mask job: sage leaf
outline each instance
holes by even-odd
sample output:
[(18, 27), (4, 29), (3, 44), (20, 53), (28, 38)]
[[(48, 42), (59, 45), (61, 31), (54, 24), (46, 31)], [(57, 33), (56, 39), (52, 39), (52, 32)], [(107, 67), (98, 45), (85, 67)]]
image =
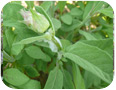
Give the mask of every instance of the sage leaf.
[(74, 89), (74, 86), (72, 78), (69, 72), (63, 69), (62, 71), (63, 75), (63, 87), (66, 89)]
[(35, 59), (41, 59), (47, 62), (49, 62), (51, 60), (50, 57), (43, 52), (42, 51), (39, 47), (35, 46), (32, 46), (25, 48), (27, 54), (31, 57)]
[(32, 66), (28, 65), (29, 66), (24, 66), (24, 68), (26, 72), (26, 74), (30, 77), (35, 78), (33, 77), (38, 77), (40, 75), (36, 69)]
[(56, 31), (61, 27), (61, 24), (60, 20), (53, 18), (52, 17), (52, 21), (55, 28), (55, 32)]
[(29, 80), (26, 84), (19, 86), (17, 86), (21, 89), (41, 89), (41, 86), (39, 81), (33, 80)]
[(44, 89), (62, 89), (63, 85), (63, 75), (59, 68), (60, 67), (55, 67), (50, 73), (49, 75), (46, 83)]
[(24, 84), (30, 80), (28, 77), (17, 69), (15, 68), (9, 68), (11, 69), (6, 69), (3, 73), (5, 74), (3, 76), (4, 80), (11, 84), (15, 86), (19, 86)]
[(91, 35), (92, 34), (81, 30), (78, 32), (83, 35), (87, 40), (96, 40), (96, 38), (95, 37)]
[(113, 73), (113, 60), (112, 56), (111, 56), (107, 53), (105, 52), (107, 51), (102, 50), (99, 48), (98, 47), (89, 45), (82, 42), (79, 42), (75, 43), (75, 44), (68, 47), (67, 48), (67, 52), (63, 55), (67, 58), (71, 60), (86, 70), (89, 71), (97, 76), (103, 80), (108, 83), (111, 83), (113, 76), (112, 77)]
[(85, 89), (85, 85), (84, 80), (82, 76), (79, 68), (77, 64), (73, 63), (72, 64), (72, 71), (73, 75), (74, 85), (76, 89)]
[(69, 14), (65, 14), (61, 16), (61, 19), (65, 24), (70, 25), (72, 24), (72, 16)]
[(106, 9), (102, 9), (98, 12), (105, 14), (104, 15), (111, 17), (109, 18), (113, 18), (113, 9), (111, 8), (104, 8)]
[(80, 9), (76, 7), (70, 10), (72, 11), (70, 12), (72, 16), (81, 16), (83, 13), (84, 12)]

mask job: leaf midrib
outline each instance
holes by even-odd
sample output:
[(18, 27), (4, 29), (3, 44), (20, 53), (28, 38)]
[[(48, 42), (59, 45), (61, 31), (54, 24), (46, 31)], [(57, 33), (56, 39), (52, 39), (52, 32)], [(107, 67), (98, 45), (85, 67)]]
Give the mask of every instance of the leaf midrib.
[[(64, 58), (66, 56), (66, 54), (72, 55), (71, 54), (74, 55), (75, 57), (78, 57), (81, 59), (85, 62), (89, 64), (93, 67), (97, 68), (98, 69), (100, 70), (100, 72), (103, 72), (102, 74), (105, 77), (104, 74), (109, 76), (109, 74), (107, 72), (104, 72), (103, 70), (96, 66), (97, 65), (91, 64), (90, 62), (88, 62), (84, 59), (81, 57), (72, 53), (66, 53), (64, 54)], [(77, 62), (75, 60), (72, 60), (73, 62), (77, 64)], [(81, 65), (78, 64), (78, 65), (82, 67)], [(94, 74), (93, 72), (90, 72)], [(109, 82), (108, 80), (107, 82)], [(105, 73), (103, 74), (103, 73)], [(69, 58), (70, 59), (70, 58)], [(98, 75), (97, 75), (98, 76)], [(106, 80), (106, 79), (105, 80)]]
[(56, 68), (57, 70), (55, 76), (54, 82), (52, 88), (53, 90), (56, 80), (56, 78), (58, 74), (57, 75), (58, 71), (58, 68)]
[[(111, 60), (112, 59), (113, 61), (113, 59), (109, 53), (103, 50), (98, 47), (91, 45), (85, 43), (80, 41), (79, 43), (81, 43), (90, 47), (95, 48), (99, 50), (109, 56)], [(69, 53), (72, 49), (68, 51)], [(74, 49), (77, 47), (73, 48)], [(76, 44), (78, 44), (77, 42)]]

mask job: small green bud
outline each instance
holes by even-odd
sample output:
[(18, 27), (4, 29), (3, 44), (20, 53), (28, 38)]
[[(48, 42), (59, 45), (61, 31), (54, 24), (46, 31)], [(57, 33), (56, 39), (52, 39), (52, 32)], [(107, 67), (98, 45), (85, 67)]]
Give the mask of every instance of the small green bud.
[(36, 11), (31, 9), (30, 11), (26, 11), (22, 9), (21, 10), (20, 12), (24, 19), (24, 23), (28, 26), (33, 30), (38, 33), (43, 33), (47, 30), (50, 25), (48, 20), (46, 19), (44, 15), (41, 14), (36, 12)]

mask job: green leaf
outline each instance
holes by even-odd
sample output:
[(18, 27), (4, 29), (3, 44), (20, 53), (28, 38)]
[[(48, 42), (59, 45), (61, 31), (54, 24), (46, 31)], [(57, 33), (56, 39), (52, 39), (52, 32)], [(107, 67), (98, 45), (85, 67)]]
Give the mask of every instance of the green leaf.
[(41, 89), (41, 86), (39, 81), (33, 80), (29, 80), (28, 82), (23, 85), (19, 86), (19, 88), (24, 89)]
[(63, 75), (59, 68), (60, 67), (55, 67), (50, 73), (48, 77), (47, 81), (44, 88), (47, 89), (62, 89), (63, 83)]
[(59, 1), (57, 5), (58, 5), (58, 9), (59, 8), (61, 13), (62, 13), (66, 4), (66, 1)]
[(12, 45), (11, 52), (13, 55), (18, 55), (24, 47), (24, 45)]
[(70, 14), (73, 16), (81, 16), (83, 13), (84, 12), (80, 9), (76, 7), (72, 9), (71, 10)]
[(48, 55), (51, 57), (54, 57), (55, 53), (50, 50), (52, 49), (48, 48), (43, 48), (43, 51)]
[(15, 36), (14, 32), (10, 29), (9, 29), (5, 31), (6, 38), (9, 46), (11, 48), (14, 41)]
[(63, 23), (61, 27), (61, 30), (65, 32), (73, 31), (75, 29), (80, 27), (81, 23), (82, 22), (77, 19), (73, 19), (73, 21), (71, 25), (68, 25)]
[(74, 89), (74, 87), (73, 83), (72, 78), (69, 72), (65, 70), (62, 71), (63, 75), (63, 87), (66, 89)]
[(30, 65), (34, 63), (35, 60), (28, 55), (27, 55), (25, 51), (21, 53), (21, 57), (17, 59), (17, 63), (22, 66), (26, 65)]
[(38, 41), (33, 44), (43, 47), (49, 48), (49, 44), (48, 43), (43, 41), (39, 42)]
[(61, 27), (61, 23), (60, 20), (53, 18), (52, 17), (52, 21), (55, 28), (55, 31), (59, 29)]
[[(21, 28), (16, 28), (14, 31), (15, 34), (17, 35), (16, 38), (18, 42), (24, 39), (27, 39), (33, 37), (31, 38), (38, 36), (39, 35), (35, 32), (25, 27), (24, 29), (24, 26), (19, 27)], [(30, 43), (32, 43), (31, 41)], [(22, 29), (22, 27), (23, 27), (23, 28)], [(35, 39), (36, 38), (34, 38), (34, 39)], [(29, 40), (28, 39), (28, 41), (29, 41)], [(27, 42), (27, 44), (28, 44), (28, 43)]]
[(72, 66), (72, 71), (73, 75), (74, 85), (76, 89), (85, 89), (84, 79), (83, 78), (80, 71), (79, 66), (78, 68), (77, 64), (73, 63)]
[(93, 7), (94, 8), (93, 4), (94, 6), (94, 2), (88, 2), (85, 8), (83, 15), (83, 20), (88, 19), (86, 18), (90, 17), (90, 15), (92, 11)]
[(83, 17), (83, 22), (86, 22), (90, 17), (101, 9), (103, 9), (105, 7), (106, 3), (102, 1), (92, 1), (94, 2), (89, 1), (86, 6), (84, 10)]
[(4, 21), (9, 20), (23, 20), (23, 19), (19, 12), (21, 8), (22, 9), (24, 7), (19, 4), (13, 3), (9, 3), (5, 5), (3, 9), (3, 19)]
[(36, 11), (42, 14), (46, 17), (50, 24), (50, 26), (52, 29), (55, 35), (55, 28), (51, 19), (43, 8), (39, 6), (35, 6)]
[(15, 45), (20, 45), (23, 44), (21, 45), (28, 44), (32, 43), (36, 41), (41, 41), (45, 39), (45, 35), (41, 36), (37, 36), (24, 39), (19, 42), (12, 44)]
[(112, 58), (113, 56), (113, 39), (103, 39), (101, 40), (90, 40), (88, 41), (84, 40), (80, 42), (82, 42), (89, 45), (97, 47), (105, 51), (107, 52), (105, 53), (108, 53)]
[(103, 80), (108, 83), (112, 83), (111, 82), (113, 78), (113, 57), (109, 55), (106, 51), (103, 50), (98, 47), (83, 43), (84, 42), (79, 42), (75, 43), (75, 44), (68, 47), (67, 48), (67, 53), (64, 54), (64, 56), (71, 60), (86, 70), (89, 71)]
[(96, 76), (93, 74), (87, 71), (85, 71), (84, 75), (84, 79), (86, 88), (91, 88), (93, 84), (95, 86), (100, 86), (101, 82), (101, 79)]
[(62, 16), (61, 17), (62, 22), (63, 22), (68, 25), (71, 25), (72, 23), (72, 16), (69, 14), (65, 14)]
[(70, 41), (65, 39), (61, 39), (62, 47), (64, 50), (69, 46), (71, 45), (71, 42)]
[(25, 75), (17, 69), (15, 68), (9, 68), (11, 69), (7, 69), (2, 73), (4, 73), (3, 76), (4, 80), (11, 84), (15, 86), (19, 86), (24, 84), (28, 82), (30, 79)]
[(101, 10), (98, 12), (102, 13), (107, 16), (111, 18), (113, 18), (113, 9), (111, 8), (106, 8)]
[(107, 32), (109, 38), (113, 38), (113, 28), (106, 28), (108, 29), (103, 29), (103, 31)]
[(36, 69), (34, 67), (30, 66), (26, 66), (24, 67), (27, 75), (33, 78), (34, 77), (36, 77), (40, 75)]
[(50, 7), (52, 4), (52, 2), (50, 1), (45, 1), (47, 2), (43, 2), (40, 6), (46, 11), (48, 11)]
[(46, 70), (48, 67), (47, 66), (47, 62), (40, 60), (36, 60), (35, 63), (38, 71), (41, 71), (46, 72)]
[(78, 4), (80, 7), (80, 9), (84, 10), (85, 7), (83, 2), (81, 1), (79, 1)]
[(87, 40), (96, 40), (96, 38), (90, 33), (80, 30), (79, 29), (79, 33), (83, 35)]
[(5, 35), (3, 35), (3, 49), (5, 49), (8, 44), (7, 45), (7, 40)]
[(34, 1), (25, 1), (27, 5), (27, 8), (33, 8), (34, 6)]
[(35, 59), (41, 59), (47, 62), (51, 61), (50, 57), (44, 53), (42, 51), (39, 47), (35, 46), (30, 46), (26, 48), (25, 49), (27, 54), (31, 57)]
[(11, 3), (21, 4), (21, 1), (11, 1)]
[(2, 54), (3, 52), (3, 60), (9, 62), (14, 62), (16, 60), (12, 57), (14, 56), (11, 56), (6, 52), (3, 50)]

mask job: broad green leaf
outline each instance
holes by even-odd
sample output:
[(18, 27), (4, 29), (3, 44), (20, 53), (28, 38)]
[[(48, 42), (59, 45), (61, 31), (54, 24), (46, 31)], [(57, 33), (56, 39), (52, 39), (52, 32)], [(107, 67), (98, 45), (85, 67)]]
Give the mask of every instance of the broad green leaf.
[(101, 82), (101, 79), (96, 76), (93, 74), (87, 71), (85, 71), (84, 75), (84, 79), (86, 88), (91, 88), (93, 84), (95, 86), (100, 86)]
[(28, 82), (30, 79), (24, 74), (17, 69), (15, 68), (12, 68), (8, 69), (4, 70), (3, 74), (4, 72), (3, 76), (4, 80), (8, 82), (10, 84), (14, 85), (15, 86), (19, 86), (24, 84)]
[(55, 31), (59, 29), (61, 27), (61, 23), (60, 20), (53, 18), (52, 17), (52, 21), (55, 28)]
[(21, 1), (11, 1), (11, 3), (21, 4)]
[(63, 75), (63, 87), (66, 89), (74, 89), (74, 85), (72, 79), (72, 78), (69, 72), (65, 70), (62, 71)]
[(49, 44), (48, 43), (43, 41), (39, 42), (38, 41), (33, 44), (43, 47), (49, 48)]
[(26, 48), (25, 49), (27, 54), (31, 57), (35, 59), (41, 59), (47, 62), (51, 61), (50, 57), (46, 54), (42, 52), (42, 51), (39, 47), (35, 46), (30, 46)]
[(40, 75), (37, 70), (33, 67), (28, 65), (29, 66), (26, 66), (24, 67), (27, 75), (33, 78), (34, 77), (36, 77)]
[(91, 33), (93, 37), (94, 36), (97, 40), (101, 40), (105, 38), (104, 37), (101, 32), (97, 31), (99, 32)]
[(50, 7), (52, 4), (52, 2), (50, 1), (47, 1), (43, 2), (40, 6), (46, 11), (48, 11)]
[(35, 63), (38, 71), (41, 71), (46, 72), (46, 71), (48, 67), (47, 66), (47, 62), (46, 62), (42, 60), (36, 60)]
[(70, 14), (73, 16), (81, 16), (83, 13), (84, 12), (80, 9), (76, 7), (72, 9), (71, 10)]
[(94, 46), (99, 48), (105, 51), (109, 54), (110, 54), (111, 57), (113, 57), (113, 39), (105, 39), (101, 40), (93, 40), (85, 41), (87, 40), (80, 41), (86, 44)]
[(51, 57), (54, 57), (55, 53), (50, 50), (52, 49), (48, 48), (43, 48), (43, 51)]
[(22, 26), (21, 25), (19, 29), (19, 27), (14, 30), (14, 33), (18, 36), (15, 38), (19, 40), (16, 41), (21, 41), (21, 40), (29, 38), (38, 36), (39, 35), (35, 32), (31, 30), (26, 27)]
[(23, 85), (19, 86), (17, 86), (21, 89), (41, 89), (41, 85), (39, 81), (33, 80), (29, 80), (28, 82)]
[(86, 6), (84, 10), (83, 17), (83, 22), (85, 22), (95, 13), (99, 11), (99, 10), (104, 8), (106, 4), (105, 2), (101, 1), (89, 1)]
[(83, 35), (87, 40), (96, 40), (96, 39), (91, 33), (80, 30), (79, 33)]
[(9, 62), (14, 62), (16, 60), (12, 57), (14, 56), (11, 56), (6, 52), (3, 50), (2, 54), (3, 52), (3, 60)]
[(63, 75), (59, 68), (60, 67), (55, 67), (50, 73), (48, 77), (47, 81), (44, 88), (47, 89), (62, 89), (63, 85)]
[[(28, 29), (28, 26), (27, 28), (26, 24), (23, 23), (18, 20), (8, 20), (10, 19), (6, 20), (3, 22), (4, 27), (5, 26), (6, 26), (10, 27), (15, 28), (14, 31), (14, 33), (17, 32), (15, 33), (23, 31), (21, 32), (27, 32), (25, 31), (30, 30), (29, 32), (33, 30)], [(21, 31), (19, 31), (19, 30), (20, 30)], [(18, 34), (19, 34), (20, 33), (18, 33)]]
[(12, 45), (11, 52), (13, 55), (18, 55), (24, 47), (24, 45)]
[(27, 54), (25, 51), (20, 54), (21, 55), (18, 59), (17, 57), (17, 64), (18, 64), (22, 66), (29, 65), (33, 64), (35, 60), (28, 55)]
[(102, 13), (107, 16), (111, 18), (113, 18), (113, 9), (111, 8), (104, 8), (106, 9), (102, 9), (98, 12)]
[(66, 4), (66, 1), (59, 1), (57, 5), (58, 5), (58, 9), (59, 8), (61, 13), (62, 13)]
[(67, 48), (67, 53), (64, 54), (65, 57), (71, 60), (86, 70), (89, 71), (103, 80), (108, 83), (112, 83), (111, 82), (113, 78), (113, 57), (107, 53), (107, 52), (103, 50), (98, 47), (83, 43), (84, 42), (79, 42), (75, 43), (75, 44), (68, 47)]
[(61, 18), (62, 22), (63, 22), (68, 25), (71, 25), (72, 23), (72, 16), (69, 14), (65, 14), (61, 16)]
[(45, 39), (45, 35), (41, 36), (39, 36), (27, 38), (22, 40), (19, 42), (12, 44), (14, 45), (18, 45), (23, 44), (21, 45), (28, 44), (32, 43), (36, 41), (41, 41)]
[(55, 28), (51, 19), (43, 8), (39, 6), (35, 6), (36, 11), (44, 15), (48, 20), (50, 24), (50, 26), (52, 29), (55, 35)]
[(33, 8), (34, 6), (34, 1), (25, 1), (27, 5), (27, 8)]
[(71, 45), (71, 42), (70, 41), (65, 39), (61, 39), (62, 46), (64, 50), (69, 46)]
[(83, 20), (85, 20), (90, 17), (90, 15), (92, 11), (93, 7), (94, 8), (93, 4), (94, 6), (94, 2), (88, 2), (84, 10), (83, 16)]
[(73, 75), (74, 85), (76, 89), (85, 89), (84, 79), (83, 78), (80, 71), (79, 67), (76, 65), (78, 64), (72, 63), (72, 71)]
[(73, 23), (70, 25), (65, 24), (63, 23), (61, 27), (61, 30), (65, 32), (73, 31), (75, 29), (80, 27), (81, 23), (82, 22), (77, 19), (73, 19)]
[(22, 9), (24, 7), (19, 4), (13, 3), (9, 3), (5, 5), (3, 9), (3, 19), (4, 21), (9, 20), (23, 20), (22, 16), (19, 14), (20, 9)]
[(10, 29), (9, 29), (5, 31), (6, 38), (9, 46), (11, 48), (14, 41), (15, 36), (14, 32)]

